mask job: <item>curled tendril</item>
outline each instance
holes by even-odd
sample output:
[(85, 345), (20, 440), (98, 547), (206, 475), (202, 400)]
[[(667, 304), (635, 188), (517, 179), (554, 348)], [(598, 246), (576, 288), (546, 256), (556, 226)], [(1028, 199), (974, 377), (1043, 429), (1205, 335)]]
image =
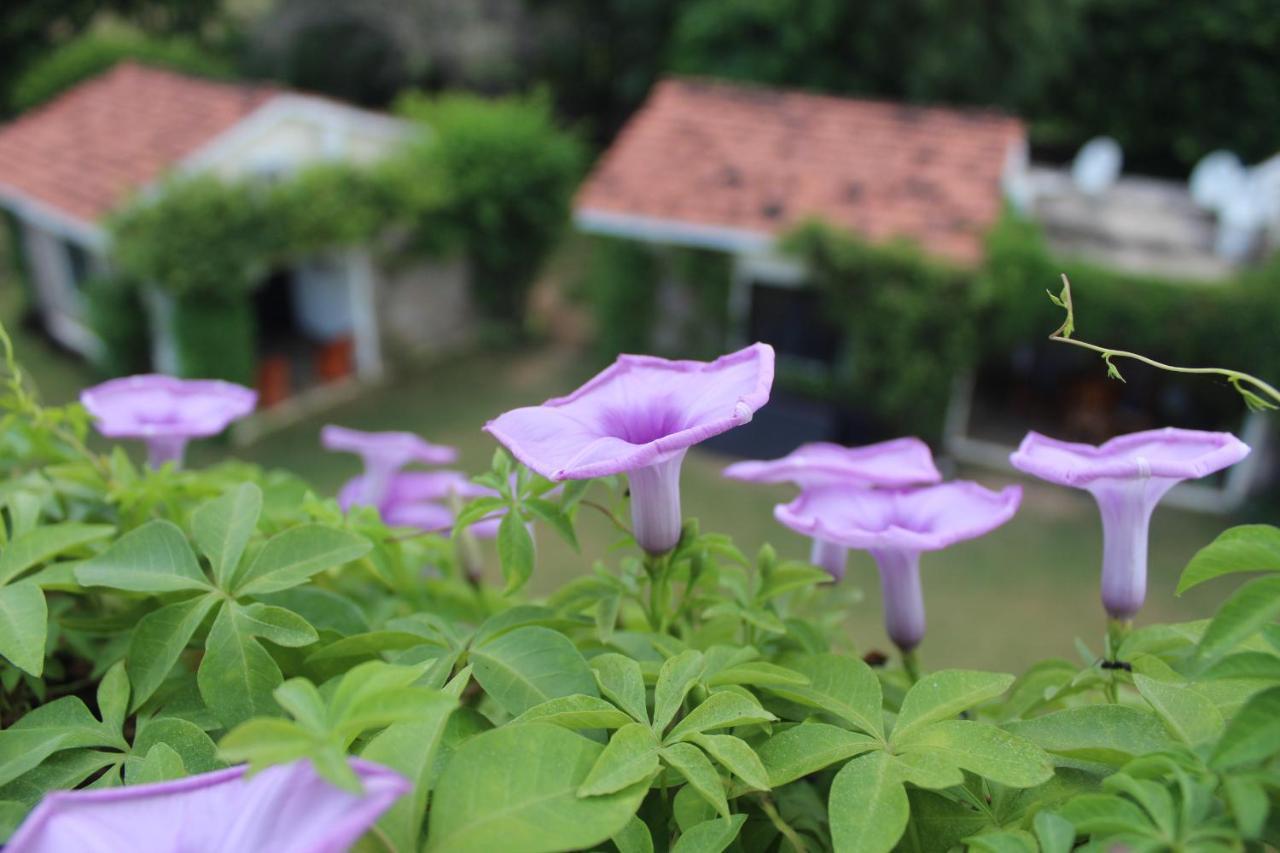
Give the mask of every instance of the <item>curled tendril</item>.
[(1193, 368), (1166, 364), (1134, 352), (1103, 347), (1073, 338), (1076, 329), (1074, 310), (1069, 280), (1064, 273), (1062, 277), (1063, 287), (1059, 294), (1048, 293), (1049, 297), (1054, 304), (1064, 309), (1066, 315), (1061, 325), (1049, 336), (1050, 340), (1079, 347), (1099, 354), (1106, 364), (1108, 377), (1123, 381), (1123, 377), (1114, 363), (1114, 359), (1131, 359), (1164, 371), (1185, 374), (1217, 375), (1226, 379), (1252, 412), (1280, 409), (1280, 390), (1260, 379), (1244, 372), (1223, 368), (1205, 367)]

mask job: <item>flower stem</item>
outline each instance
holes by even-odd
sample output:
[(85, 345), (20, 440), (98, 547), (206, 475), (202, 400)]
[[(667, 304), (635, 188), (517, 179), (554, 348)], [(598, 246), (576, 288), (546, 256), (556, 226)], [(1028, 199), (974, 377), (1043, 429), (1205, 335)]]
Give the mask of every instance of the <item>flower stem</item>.
[(920, 675), (920, 671), (918, 659), (915, 650), (902, 651), (902, 664), (911, 685), (913, 685), (919, 681)]
[(666, 554), (657, 555), (645, 554), (644, 567), (650, 583), (647, 616), (651, 629), (660, 633), (665, 633), (669, 625), (669, 615), (666, 610), (669, 600), (669, 583), (670, 561)]
[(781, 835), (786, 839), (795, 853), (807, 853), (808, 849), (801, 836), (779, 813), (771, 798), (766, 794), (762, 794), (757, 798), (761, 809)]

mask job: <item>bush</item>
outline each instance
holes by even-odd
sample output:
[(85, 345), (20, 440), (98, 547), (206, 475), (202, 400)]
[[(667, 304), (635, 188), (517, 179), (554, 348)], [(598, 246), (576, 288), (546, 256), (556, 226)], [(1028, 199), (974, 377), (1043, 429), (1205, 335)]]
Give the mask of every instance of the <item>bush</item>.
[[(399, 112), (422, 123), (428, 131), (403, 154), (419, 181), (439, 187), (445, 199), (444, 213), (462, 233), (472, 273), (473, 292), (481, 308), (491, 317), (517, 328), (522, 327), (528, 294), (543, 263), (568, 221), (572, 194), (584, 165), (584, 149), (575, 137), (557, 128), (549, 100), (541, 95), (490, 100), (473, 96), (451, 95), (435, 98), (411, 95), (400, 101)], [(434, 216), (426, 222), (434, 228)]]
[(590, 303), (595, 319), (595, 347), (601, 361), (611, 361), (620, 353), (646, 352), (650, 349), (653, 326), (657, 312), (656, 292), (658, 285), (657, 259), (651, 247), (634, 241), (607, 237), (595, 237), (590, 240), (586, 273), (580, 287)]
[(212, 294), (193, 292), (175, 297), (171, 329), (177, 352), (178, 371), (181, 376), (192, 378), (216, 378), (253, 386), (256, 360), (256, 334), (255, 319), (251, 301), (245, 293)]
[(10, 108), (16, 112), (25, 111), (49, 100), (80, 82), (103, 72), (126, 59), (191, 75), (214, 78), (231, 78), (235, 72), (233, 65), (225, 59), (210, 53), (194, 41), (183, 38), (156, 39), (140, 35), (117, 33), (105, 35), (90, 34), (79, 37), (57, 48), (29, 67), (15, 80), (10, 97)]
[(132, 283), (110, 277), (99, 277), (87, 281), (83, 287), (88, 321), (102, 345), (102, 350), (96, 364), (99, 370), (111, 377), (147, 372), (151, 358), (150, 346), (151, 336), (147, 312), (139, 291)]
[[(1280, 843), (1276, 822), (1280, 666), (1273, 616), (1280, 610), (1279, 528), (1259, 525), (1230, 529), (1190, 561), (1179, 589), (1258, 569), (1210, 619), (1174, 625), (1114, 621), (1100, 644), (1037, 663), (1018, 677), (975, 669), (921, 672), (913, 649), (899, 663), (853, 651), (841, 629), (853, 594), (816, 566), (780, 560), (768, 545), (748, 559), (727, 539), (686, 522), (676, 546), (662, 555), (615, 551), (540, 601), (522, 597), (537, 558), (528, 524), (575, 542), (579, 511), (603, 512), (625, 529), (626, 494), (618, 477), (555, 486), (499, 454), (477, 481), (495, 491), (459, 509), (458, 531), (499, 511), (498, 552), (504, 588), (470, 573), (466, 538), (386, 527), (372, 508), (340, 509), (294, 476), (230, 462), (201, 470), (138, 470), (118, 448), (103, 456), (88, 450), (82, 409), (43, 409), (25, 393), (10, 355), (0, 366), (0, 470), (14, 472), (3, 493), (6, 577), (0, 583), (1, 785), (0, 838), (7, 839), (40, 801), (54, 791), (118, 788), (112, 799), (144, 799), (146, 824), (111, 823), (112, 836), (182, 837), (197, 844), (232, 821), (250, 839), (268, 824), (274, 837), (383, 811), (362, 798), (352, 756), (399, 772), (414, 789), (381, 815), (366, 842), (396, 851), (739, 850), (886, 853), (891, 850), (1064, 851), (1075, 849), (1262, 850)], [(258, 808), (227, 815), (204, 787), (201, 820), (193, 820), (182, 790), (133, 787), (248, 763), (251, 770), (305, 762), (326, 781), (314, 809), (269, 808), (302, 788), (264, 783)], [(40, 814), (65, 828), (84, 812), (70, 806)], [(917, 534), (891, 526), (886, 538)]]

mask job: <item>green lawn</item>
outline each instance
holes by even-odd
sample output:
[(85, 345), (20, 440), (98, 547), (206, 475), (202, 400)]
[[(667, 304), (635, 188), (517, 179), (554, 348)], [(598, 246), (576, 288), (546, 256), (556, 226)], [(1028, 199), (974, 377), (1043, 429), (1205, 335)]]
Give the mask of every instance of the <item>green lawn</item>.
[[(1045, 655), (1074, 656), (1072, 639), (1079, 635), (1097, 649), (1104, 625), (1096, 587), (1101, 544), (1096, 510), (1088, 495), (1026, 481), (1023, 508), (1011, 523), (987, 537), (923, 558), (930, 631), (921, 652), (927, 666), (958, 665), (1018, 669)], [(262, 465), (294, 469), (322, 491), (332, 493), (343, 480), (357, 471), (355, 458), (325, 453), (318, 444), (318, 428), (327, 421), (365, 429), (408, 429), (461, 450), (463, 467), (474, 471), (486, 466), (495, 445), (480, 429), (486, 419), (510, 407), (533, 403), (570, 390), (590, 372), (578, 355), (548, 348), (467, 356), (420, 370), (372, 390), (356, 401), (231, 452)], [(768, 540), (785, 556), (802, 557), (808, 552), (804, 540), (772, 521), (772, 506), (790, 495), (788, 487), (759, 487), (725, 481), (719, 476), (727, 458), (694, 450), (684, 466), (683, 497), (686, 514), (700, 518), (704, 528), (729, 532), (749, 554)], [(1178, 599), (1172, 596), (1177, 577), (1189, 557), (1228, 524), (1227, 520), (1165, 508), (1158, 511), (1152, 528), (1150, 601), (1141, 621), (1204, 617), (1223, 593), (1220, 587)], [(582, 516), (584, 555), (575, 554), (548, 531), (539, 536), (539, 565), (531, 587), (536, 595), (583, 571), (615, 539), (601, 518)], [(18, 351), (51, 403), (70, 399), (88, 376), (73, 360), (49, 351), (37, 338), (17, 332)], [(883, 647), (875, 572), (868, 558), (856, 554), (847, 582), (865, 589), (865, 600), (849, 611), (848, 630), (860, 649)], [(229, 451), (223, 446), (196, 447), (192, 461), (200, 465)], [(992, 486), (1005, 485), (1009, 477), (973, 470), (968, 475)]]

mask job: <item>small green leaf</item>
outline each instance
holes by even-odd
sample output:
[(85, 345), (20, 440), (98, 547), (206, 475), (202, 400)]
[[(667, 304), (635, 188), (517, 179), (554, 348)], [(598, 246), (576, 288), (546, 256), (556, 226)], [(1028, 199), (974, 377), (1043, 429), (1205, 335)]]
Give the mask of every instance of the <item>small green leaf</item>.
[(532, 575), (535, 557), (533, 540), (521, 517), (515, 512), (508, 512), (500, 521), (497, 542), (500, 565), (506, 584), (503, 595), (509, 595), (521, 589)]
[(775, 788), (846, 759), (879, 748), (880, 742), (870, 736), (820, 722), (806, 722), (777, 732), (758, 748), (758, 753), (767, 771), (771, 786)]
[(1174, 743), (1159, 719), (1150, 713), (1134, 708), (1116, 705), (1090, 705), (1063, 710), (1032, 719), (1005, 724), (1006, 730), (1031, 741), (1051, 753), (1074, 759), (1119, 767), (1137, 755), (1169, 749)]
[(278, 645), (291, 648), (306, 647), (318, 641), (319, 636), (315, 629), (302, 617), (285, 608), (258, 603), (245, 606), (234, 605), (240, 610), (238, 614), (245, 631), (255, 636), (266, 639)]
[(702, 749), (724, 767), (752, 788), (763, 791), (771, 789), (768, 773), (756, 752), (742, 739), (729, 735), (717, 735), (697, 734), (692, 737), (692, 742)]
[(949, 719), (968, 709), (1005, 692), (1016, 679), (1011, 675), (961, 670), (945, 670), (924, 676), (908, 692), (904, 699), (890, 739), (895, 744), (910, 736), (913, 731), (934, 722)]
[(728, 805), (720, 776), (704, 753), (696, 747), (687, 743), (678, 743), (661, 749), (661, 755), (664, 762), (679, 773), (724, 819), (729, 817)]
[(576, 694), (552, 699), (531, 708), (512, 721), (513, 724), (536, 721), (558, 725), (572, 730), (591, 729), (618, 729), (633, 722), (632, 718), (618, 709), (612, 704), (597, 697)]
[(370, 550), (371, 545), (365, 538), (343, 529), (317, 524), (304, 524), (286, 530), (267, 541), (247, 568), (232, 581), (235, 596), (270, 594), (298, 586), (316, 574), (360, 558)]
[(658, 746), (656, 739), (647, 725), (631, 722), (615, 732), (578, 790), (579, 798), (613, 793), (651, 779), (659, 769)]
[(833, 845), (837, 853), (887, 853), (893, 849), (906, 828), (909, 814), (909, 802), (904, 788), (887, 753), (875, 751), (850, 760), (834, 777), (829, 797), (829, 813)]
[(1268, 525), (1241, 525), (1226, 530), (1211, 543), (1196, 553), (1183, 572), (1177, 588), (1178, 595), (1209, 580), (1231, 573), (1266, 571), (1280, 571), (1280, 528)]
[(125, 764), (125, 784), (134, 785), (162, 782), (185, 777), (187, 772), (181, 756), (171, 747), (164, 743), (156, 743), (140, 760), (132, 756)]
[(964, 839), (967, 851), (971, 853), (1039, 853), (1039, 848), (1034, 836), (1025, 831), (1013, 829), (983, 834)]
[(696, 734), (743, 725), (772, 721), (778, 719), (747, 694), (729, 691), (714, 692), (686, 715), (667, 735), (666, 742), (676, 742), (688, 739)]
[(1266, 791), (1258, 781), (1242, 777), (1226, 776), (1222, 780), (1223, 792), (1240, 831), (1245, 838), (1256, 839), (1262, 835), (1270, 809), (1270, 805)]
[(83, 747), (110, 747), (123, 750), (128, 748), (118, 732), (112, 732), (99, 722), (79, 698), (67, 695), (33, 709), (0, 733), (0, 785), (6, 784), (39, 765), (48, 757), (61, 750)]
[(1178, 811), (1172, 795), (1161, 783), (1147, 779), (1136, 779), (1126, 773), (1120, 772), (1105, 778), (1102, 783), (1103, 789), (1108, 793), (1127, 795), (1145, 810), (1149, 819), (1168, 837), (1176, 837), (1178, 833)]
[(100, 554), (80, 564), (74, 575), (83, 586), (100, 586), (129, 591), (155, 594), (188, 590), (207, 591), (212, 588), (200, 569), (194, 553), (179, 528), (167, 521), (155, 520), (125, 534)]
[(963, 784), (965, 778), (961, 769), (946, 752), (920, 751), (906, 751), (893, 756), (895, 768), (904, 781), (909, 782), (919, 788), (934, 790), (940, 790)]
[(552, 850), (591, 849), (622, 831), (631, 820), (648, 790), (648, 781), (608, 796), (578, 797), (576, 793), (604, 748), (572, 731), (546, 724), (531, 723), (520, 726), (506, 726), (470, 737), (453, 753), (433, 794), (427, 848), (430, 853), (486, 853), (539, 853)]
[(1078, 833), (1105, 836), (1126, 833), (1152, 834), (1153, 828), (1145, 813), (1136, 805), (1125, 798), (1108, 794), (1082, 794), (1069, 800), (1059, 808), (1060, 815), (1073, 825)]
[(564, 634), (537, 625), (518, 628), (470, 650), (470, 660), (476, 679), (487, 694), (511, 715), (516, 716), (552, 698), (577, 694), (597, 696), (596, 682), (591, 670), (581, 653)]
[(1217, 737), (1223, 728), (1222, 715), (1210, 700), (1183, 684), (1174, 684), (1157, 680), (1137, 672), (1133, 674), (1134, 684), (1174, 736), (1188, 746), (1194, 746)]
[(639, 663), (629, 657), (612, 653), (595, 656), (590, 662), (602, 694), (639, 722), (649, 722), (646, 695), (642, 672)]
[(243, 483), (222, 496), (200, 506), (192, 513), (191, 526), (193, 537), (203, 553), (210, 561), (216, 583), (224, 589), (228, 587), (251, 536), (256, 528), (263, 501), (261, 489), (255, 483)]
[(246, 628), (234, 605), (229, 602), (221, 607), (210, 630), (205, 653), (198, 670), (197, 681), (201, 697), (226, 728), (257, 716), (269, 716), (277, 713), (272, 691), (283, 681), (280, 668)]
[(1273, 622), (1280, 613), (1280, 575), (1271, 575), (1250, 581), (1234, 591), (1220, 607), (1203, 634), (1197, 652), (1201, 659), (1212, 660), (1233, 650), (1242, 642)]
[(166, 744), (181, 756), (183, 764), (189, 774), (210, 772), (222, 766), (216, 756), (217, 748), (207, 733), (190, 721), (173, 717), (153, 717), (140, 719), (138, 731), (134, 738), (132, 751), (136, 755), (146, 755), (153, 746), (160, 743)]
[(1280, 687), (1273, 687), (1251, 697), (1227, 725), (1212, 754), (1211, 765), (1218, 769), (1225, 769), (1262, 761), (1280, 752)]
[(105, 726), (112, 731), (122, 731), (129, 703), (129, 682), (124, 663), (118, 662), (109, 668), (99, 683), (96, 696), (100, 715)]
[(0, 588), (0, 653), (18, 668), (38, 678), (43, 673), (48, 625), (48, 612), (43, 590), (32, 581), (26, 580)]
[(660, 669), (655, 689), (653, 724), (654, 731), (660, 735), (675, 717), (688, 693), (697, 682), (704, 668), (704, 661), (701, 653), (694, 650), (688, 650), (667, 659)]
[(904, 752), (924, 752), (943, 758), (959, 767), (1004, 785), (1017, 788), (1031, 787), (1047, 781), (1053, 774), (1052, 765), (1047, 754), (1035, 744), (988, 724), (972, 721), (947, 719), (924, 726), (914, 725), (902, 739), (895, 738), (894, 746)]
[(778, 684), (766, 685), (766, 689), (784, 698), (810, 706), (844, 720), (858, 729), (876, 737), (883, 737), (882, 695), (879, 681), (874, 672), (862, 660), (829, 654), (820, 654), (787, 661), (787, 666), (809, 679), (809, 685)]
[(633, 817), (624, 829), (611, 839), (617, 848), (619, 853), (654, 853), (654, 847), (651, 833), (647, 825), (637, 817)]
[(0, 584), (6, 584), (36, 565), (43, 563), (58, 555), (91, 542), (103, 539), (112, 534), (116, 529), (109, 525), (87, 524), (67, 522), (35, 528), (14, 537), (0, 552)]
[(138, 623), (131, 636), (126, 658), (133, 687), (132, 710), (136, 710), (154, 694), (172, 669), (213, 606), (222, 599), (211, 593), (164, 606), (145, 615)]
[(1034, 816), (1033, 825), (1042, 853), (1070, 853), (1074, 845), (1076, 832), (1073, 825), (1068, 820), (1057, 814), (1049, 811), (1041, 810)]
[(248, 762), (251, 770), (256, 771), (275, 764), (286, 763), (305, 757), (311, 757), (319, 748), (321, 741), (294, 722), (281, 719), (257, 718), (239, 725), (222, 738), (218, 745), (218, 755), (222, 760), (232, 763)]
[(579, 551), (579, 545), (571, 518), (561, 510), (557, 504), (544, 499), (534, 498), (528, 498), (521, 505), (539, 519), (550, 525), (575, 551)]
[(746, 814), (737, 814), (727, 819), (719, 818), (697, 824), (681, 834), (671, 849), (672, 853), (722, 853), (736, 838), (746, 820)]

